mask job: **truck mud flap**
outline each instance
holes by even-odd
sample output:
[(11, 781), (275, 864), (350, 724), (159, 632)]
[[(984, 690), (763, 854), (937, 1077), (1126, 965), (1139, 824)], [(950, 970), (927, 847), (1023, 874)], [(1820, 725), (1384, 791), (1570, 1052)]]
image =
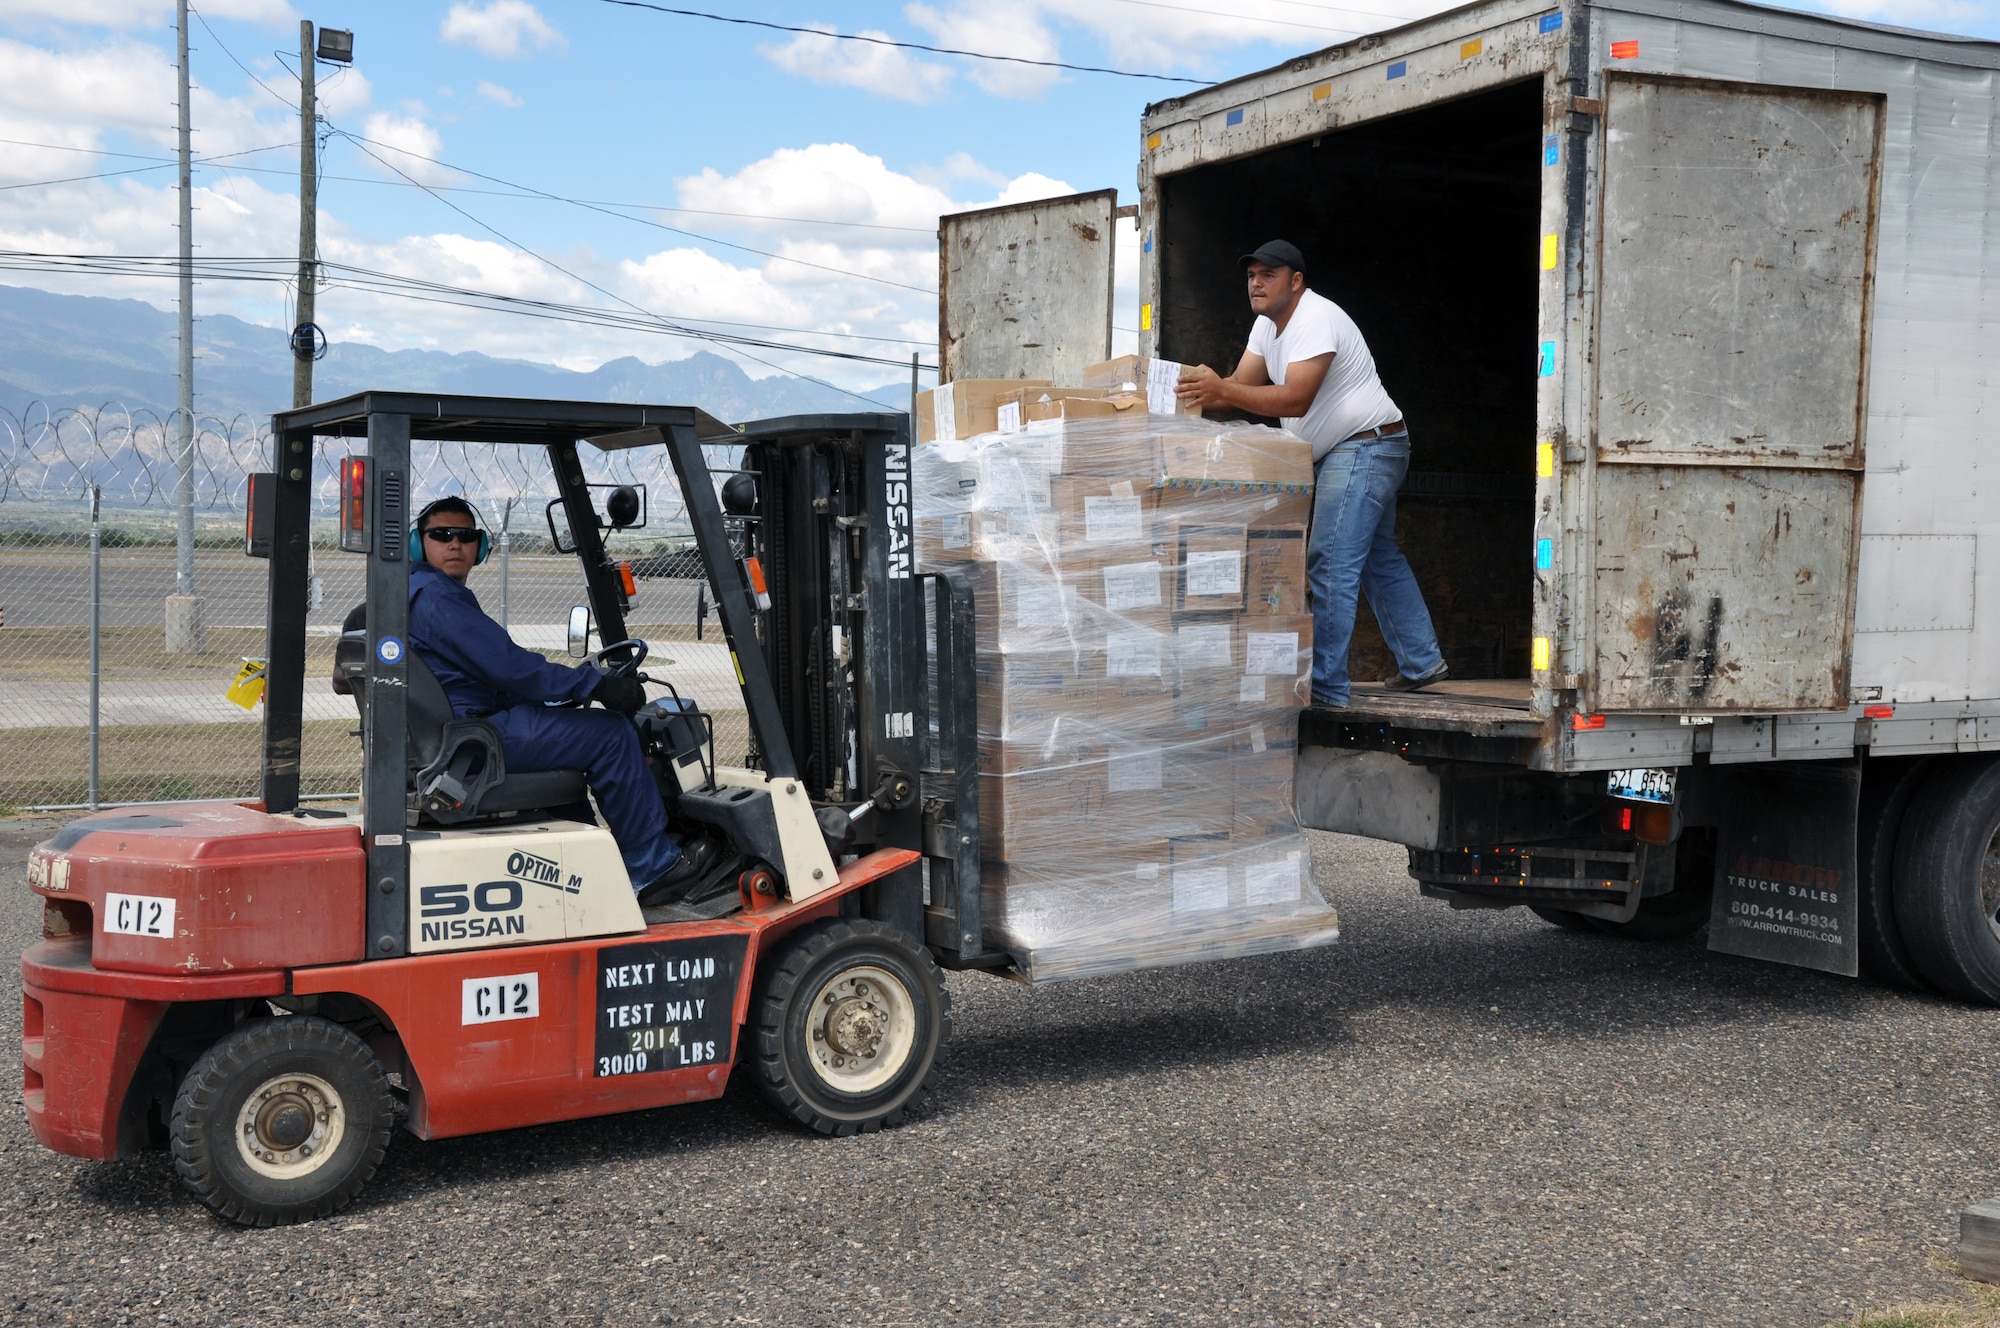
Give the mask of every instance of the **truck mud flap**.
[(1772, 768), (1732, 767), (1720, 830), (1708, 949), (1720, 952), (1854, 976), (1858, 973), (1858, 875), (1856, 831), (1861, 775), (1859, 760), (1780, 764)]

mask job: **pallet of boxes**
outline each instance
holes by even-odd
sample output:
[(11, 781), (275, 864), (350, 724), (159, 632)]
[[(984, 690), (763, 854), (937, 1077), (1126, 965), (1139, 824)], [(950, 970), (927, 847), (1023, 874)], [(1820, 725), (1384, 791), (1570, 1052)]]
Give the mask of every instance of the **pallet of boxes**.
[(1011, 953), (1027, 981), (1046, 981), (1324, 944), (1337, 938), (1337, 918), (1318, 891), (1291, 801), (1298, 711), (1308, 700), (1312, 627), (1305, 600), (1305, 556), (1312, 481), (1310, 445), (1283, 431), (1178, 413), (1171, 386), (1179, 366), (1130, 356), (1091, 368), (1081, 388), (1021, 380), (958, 380), (919, 398), (914, 481), (919, 562), (971, 584), (977, 621), (982, 906), (987, 943)]

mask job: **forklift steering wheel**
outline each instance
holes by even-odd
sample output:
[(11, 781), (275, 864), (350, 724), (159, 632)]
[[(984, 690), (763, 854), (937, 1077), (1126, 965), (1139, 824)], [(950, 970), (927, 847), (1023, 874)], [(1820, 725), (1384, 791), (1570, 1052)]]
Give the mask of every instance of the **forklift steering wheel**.
[[(642, 682), (651, 681), (638, 671), (648, 654), (648, 642), (635, 638), (608, 646), (585, 658), (587, 662), (614, 676), (634, 675)], [(578, 700), (561, 700), (543, 703), (548, 708), (581, 708), (586, 702)], [(612, 652), (628, 648), (633, 651), (630, 659), (607, 662), (604, 657)]]
[[(633, 638), (607, 646), (588, 657), (588, 661), (601, 670), (617, 676), (635, 675), (649, 653), (648, 643), (642, 639)], [(615, 651), (629, 649), (633, 650), (630, 659), (607, 662), (605, 657)]]

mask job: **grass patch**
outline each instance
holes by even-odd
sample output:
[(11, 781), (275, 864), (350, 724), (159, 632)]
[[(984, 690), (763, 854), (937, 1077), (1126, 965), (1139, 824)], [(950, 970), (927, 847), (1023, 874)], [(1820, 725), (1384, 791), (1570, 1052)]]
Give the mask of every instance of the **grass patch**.
[(1931, 1302), (1903, 1304), (1861, 1314), (1825, 1328), (2000, 1328), (2000, 1288), (1964, 1279), (1961, 1298), (1955, 1302)]
[[(262, 628), (210, 627), (205, 630), (206, 651), (199, 654), (168, 654), (162, 627), (116, 627), (101, 629), (101, 671), (105, 679), (135, 679), (208, 675), (218, 678), (218, 693), (234, 674), (242, 658), (265, 655), (266, 633)], [(86, 625), (0, 628), (0, 680), (87, 683), (90, 636)], [(330, 674), (335, 640), (330, 636), (307, 637), (307, 674)]]
[[(132, 802), (206, 798), (250, 798), (258, 795), (261, 786), (262, 724), (253, 723), (189, 725), (117, 725), (102, 729), (100, 752), (100, 802)], [(61, 727), (0, 730), (0, 805), (26, 806), (85, 803), (88, 799), (88, 729)], [(348, 736), (353, 724), (345, 721), (307, 721), (303, 726), (301, 793), (348, 793), (358, 788), (361, 759), (360, 739)]]

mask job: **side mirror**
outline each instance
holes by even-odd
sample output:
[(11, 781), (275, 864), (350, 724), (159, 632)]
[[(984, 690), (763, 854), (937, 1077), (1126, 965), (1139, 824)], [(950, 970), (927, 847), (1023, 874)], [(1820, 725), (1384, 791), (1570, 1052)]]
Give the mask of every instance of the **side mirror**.
[(570, 611), (567, 630), (567, 653), (573, 658), (582, 658), (588, 655), (589, 636), (591, 629), (591, 611), (586, 605), (575, 605)]
[(615, 530), (622, 530), (640, 522), (641, 512), (641, 500), (638, 491), (631, 486), (621, 485), (612, 489), (606, 500), (606, 516), (609, 526)]

